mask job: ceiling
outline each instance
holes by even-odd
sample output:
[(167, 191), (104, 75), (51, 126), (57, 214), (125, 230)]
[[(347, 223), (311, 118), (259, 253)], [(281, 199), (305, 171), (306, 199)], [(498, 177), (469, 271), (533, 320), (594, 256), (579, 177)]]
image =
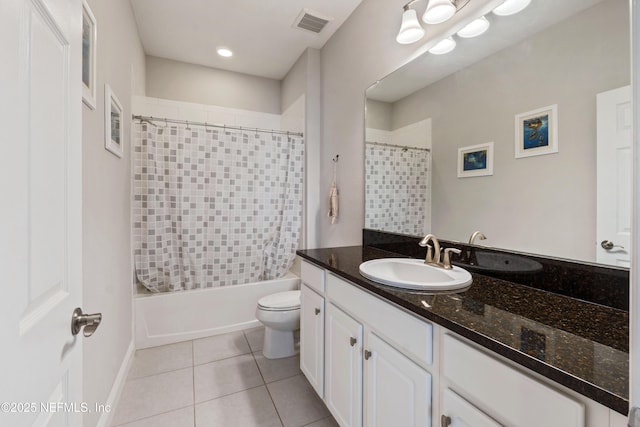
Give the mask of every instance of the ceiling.
[[(153, 56), (280, 80), (284, 77), (307, 47), (321, 48), (336, 30), (340, 27), (362, 0), (144, 0), (131, 0), (140, 36), (146, 54)], [(294, 27), (294, 23), (304, 9), (313, 14), (331, 20), (321, 32), (317, 34)], [(235, 53), (231, 58), (222, 58), (216, 54), (216, 49), (221, 46), (229, 48)]]

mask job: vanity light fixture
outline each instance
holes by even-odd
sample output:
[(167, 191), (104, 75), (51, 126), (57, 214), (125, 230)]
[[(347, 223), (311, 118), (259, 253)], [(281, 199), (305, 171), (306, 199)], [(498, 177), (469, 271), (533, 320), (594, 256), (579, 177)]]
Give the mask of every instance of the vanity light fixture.
[(430, 24), (437, 24), (445, 22), (454, 16), (456, 12), (456, 7), (451, 0), (429, 0), (426, 10), (422, 17), (423, 22)]
[[(428, 0), (426, 9), (422, 17), (422, 21), (427, 24), (437, 24), (445, 22), (455, 15), (456, 12), (469, 3), (470, 0)], [(407, 44), (414, 43), (421, 39), (424, 35), (425, 31), (420, 24), (417, 17), (417, 12), (410, 7), (419, 0), (411, 0), (403, 6), (403, 10), (401, 27), (395, 41), (401, 44)]]
[(486, 32), (489, 28), (490, 24), (488, 20), (483, 16), (476, 19), (468, 24), (456, 33), (457, 35), (463, 38), (470, 38), (478, 36)]
[(396, 38), (396, 41), (401, 44), (410, 44), (418, 41), (424, 36), (425, 32), (418, 20), (416, 11), (410, 8), (410, 4), (404, 5), (404, 11), (402, 17), (402, 22), (400, 30)]
[(448, 37), (443, 39), (430, 49), (429, 50), (430, 53), (438, 55), (445, 54), (450, 52), (457, 46), (455, 41), (452, 37)]
[(493, 13), (499, 16), (507, 16), (515, 14), (521, 11), (527, 7), (531, 2), (531, 0), (506, 0), (500, 5), (496, 7), (493, 11)]
[(223, 57), (230, 57), (234, 54), (233, 53), (230, 49), (224, 47), (220, 47), (216, 49), (218, 54), (219, 55)]

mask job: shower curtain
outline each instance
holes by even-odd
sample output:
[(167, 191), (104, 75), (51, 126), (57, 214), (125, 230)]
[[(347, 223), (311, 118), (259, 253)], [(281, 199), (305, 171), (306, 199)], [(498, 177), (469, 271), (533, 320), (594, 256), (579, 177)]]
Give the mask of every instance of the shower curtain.
[(153, 292), (175, 291), (233, 285), (277, 278), (285, 274), (294, 260), (301, 229), (303, 186), (304, 143), (301, 137), (264, 132), (242, 131), (219, 128), (177, 125), (154, 125), (136, 122), (134, 126), (134, 182), (133, 225), (135, 270), (138, 281)]
[(371, 229), (418, 236), (426, 233), (427, 204), (430, 200), (428, 189), (429, 165), (429, 152), (423, 149), (417, 149), (399, 146), (390, 146), (367, 143), (365, 149), (365, 227)]

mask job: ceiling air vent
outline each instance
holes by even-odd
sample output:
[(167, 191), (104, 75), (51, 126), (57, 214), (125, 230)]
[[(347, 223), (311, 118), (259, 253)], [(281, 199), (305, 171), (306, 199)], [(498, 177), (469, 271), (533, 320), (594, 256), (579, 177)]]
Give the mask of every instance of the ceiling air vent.
[(294, 23), (294, 27), (315, 33), (320, 33), (324, 28), (333, 18), (324, 16), (320, 14), (313, 11), (307, 9), (303, 9), (296, 19)]

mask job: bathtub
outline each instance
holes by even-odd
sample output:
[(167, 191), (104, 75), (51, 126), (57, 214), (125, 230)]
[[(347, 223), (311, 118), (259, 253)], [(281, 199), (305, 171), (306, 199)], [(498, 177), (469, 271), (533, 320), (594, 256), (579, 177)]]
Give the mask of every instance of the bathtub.
[(247, 284), (176, 292), (153, 294), (137, 294), (134, 299), (135, 323), (135, 337), (136, 349), (146, 348), (230, 332), (260, 326), (260, 322), (254, 317), (258, 299), (264, 296), (278, 292), (299, 289), (299, 277), (290, 272), (283, 278)]

